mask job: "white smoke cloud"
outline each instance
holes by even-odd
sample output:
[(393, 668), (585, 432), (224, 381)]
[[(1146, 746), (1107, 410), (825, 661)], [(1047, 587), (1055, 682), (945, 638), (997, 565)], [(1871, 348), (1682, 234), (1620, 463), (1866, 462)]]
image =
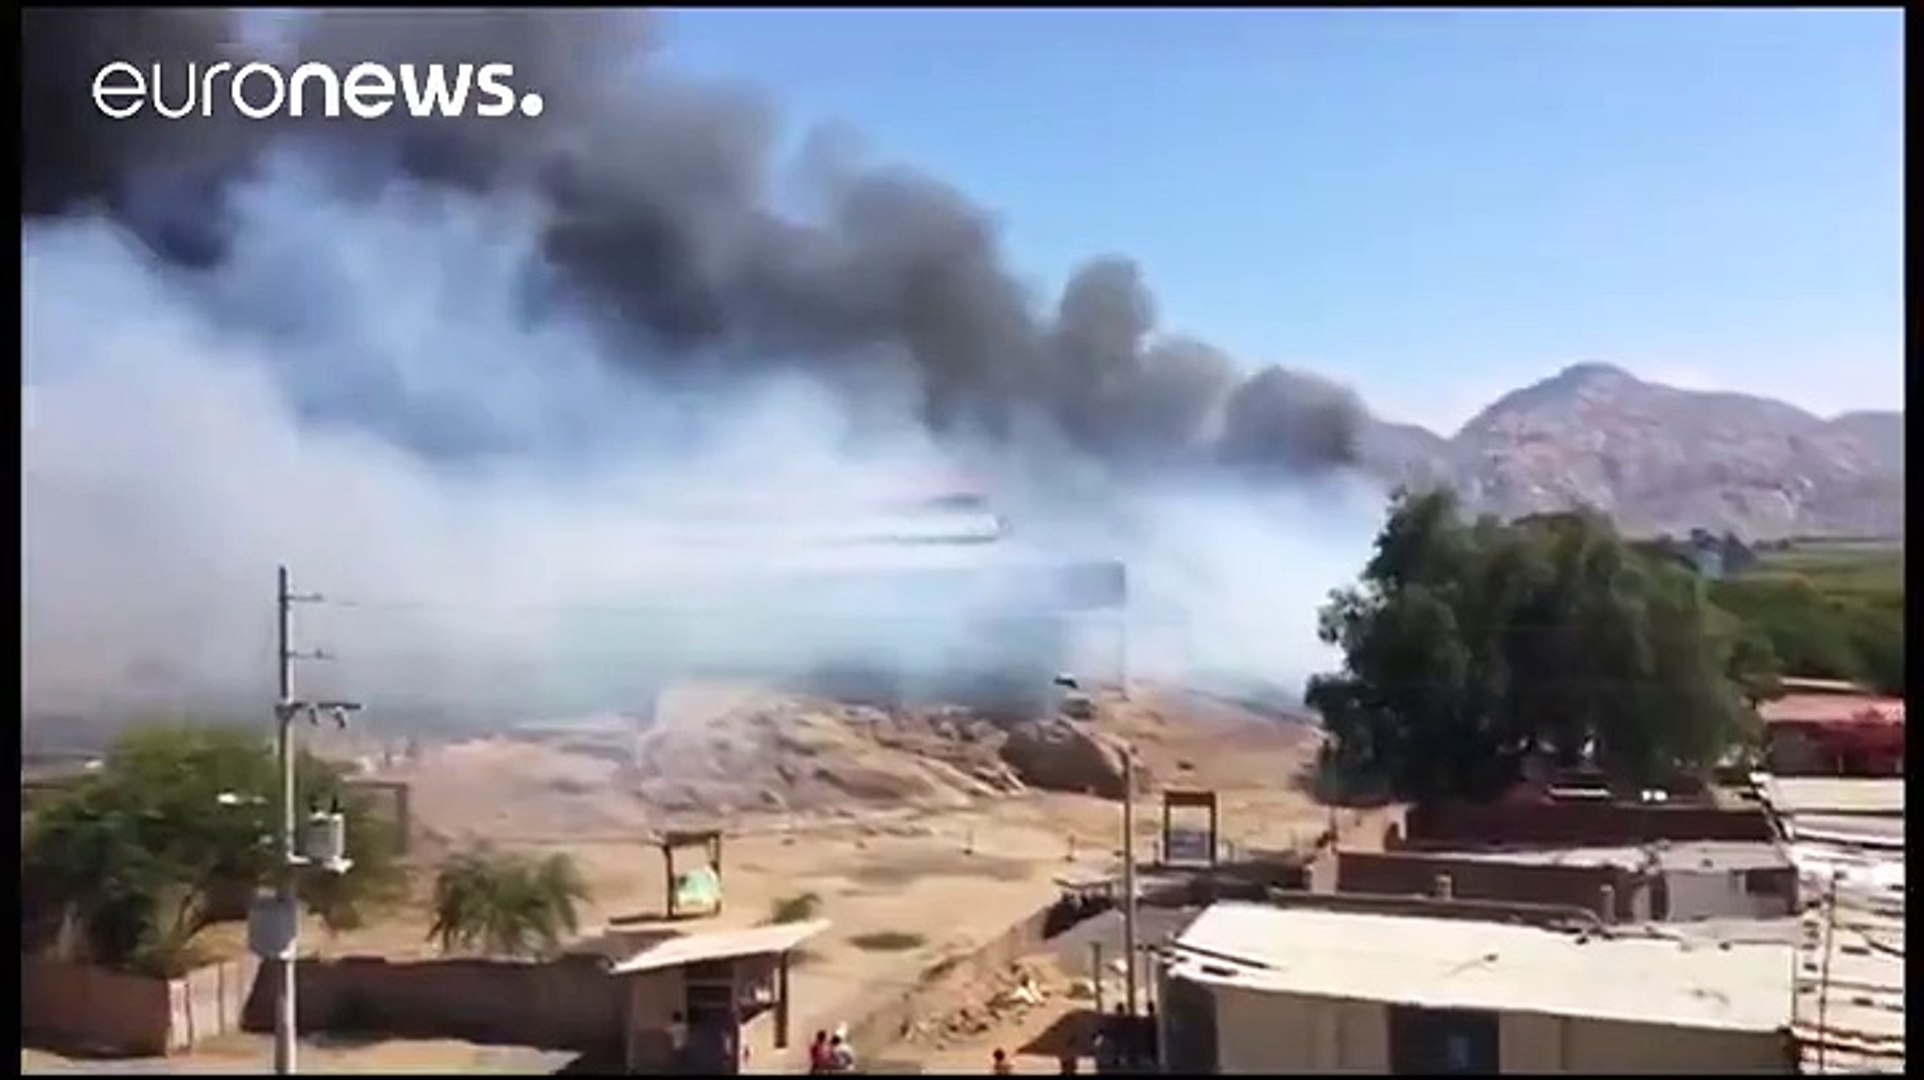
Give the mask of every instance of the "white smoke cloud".
[[(600, 352), (613, 347), (561, 314), (530, 312), (541, 274), (535, 219), (526, 206), (398, 186), (347, 198), (294, 158), (281, 158), (237, 199), (231, 256), (211, 272), (166, 267), (101, 218), (30, 225), (23, 240), (25, 695), (28, 715), (228, 704), (264, 707), (273, 691), (273, 566), (289, 563), (299, 586), (360, 604), (300, 608), (300, 644), (340, 652), (340, 663), (302, 668), (311, 688), (413, 707), (465, 708), (490, 699), (525, 711), (636, 707), (659, 662), (775, 660), (801, 667), (877, 650), (940, 668), (980, 645), (980, 628), (952, 618), (847, 611), (831, 623), (795, 624), (773, 600), (772, 572), (796, 566), (1005, 559), (1004, 547), (894, 549), (800, 545), (795, 533), (844, 527), (876, 498), (954, 467), (907, 419), (881, 428), (804, 381), (770, 379), (722, 397), (672, 396), (610, 371)], [(1023, 543), (1054, 559), (1127, 558), (1139, 597), (1131, 661), (1139, 670), (1289, 684), (1327, 662), (1314, 637), (1316, 603), (1361, 564), (1379, 497), (1372, 493), (1110, 492), (1105, 513), (1093, 517), (976, 453), (968, 461), (1008, 483), (997, 492)], [(774, 509), (728, 543), (664, 544), (689, 528), (693, 506), (756, 502)], [(494, 451), (437, 462), (396, 440), (401, 435)]]

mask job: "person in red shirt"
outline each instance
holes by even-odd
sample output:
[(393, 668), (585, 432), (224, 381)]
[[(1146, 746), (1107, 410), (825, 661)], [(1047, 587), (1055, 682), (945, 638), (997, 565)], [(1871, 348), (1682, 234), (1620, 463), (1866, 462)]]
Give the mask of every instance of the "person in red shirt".
[(809, 1074), (827, 1074), (833, 1071), (830, 1055), (830, 1046), (827, 1032), (817, 1030), (808, 1050), (809, 1058)]

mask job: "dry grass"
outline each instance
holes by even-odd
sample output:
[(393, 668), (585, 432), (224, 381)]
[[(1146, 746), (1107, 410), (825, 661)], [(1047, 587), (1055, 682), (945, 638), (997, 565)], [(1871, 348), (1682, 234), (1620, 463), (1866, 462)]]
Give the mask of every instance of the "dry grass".
[(848, 939), (850, 944), (865, 951), (894, 952), (907, 951), (920, 948), (927, 944), (927, 938), (922, 934), (897, 931), (877, 931), (854, 935)]
[(770, 924), (784, 924), (805, 922), (815, 918), (821, 910), (822, 902), (818, 894), (810, 891), (779, 899), (773, 903), (766, 922)]

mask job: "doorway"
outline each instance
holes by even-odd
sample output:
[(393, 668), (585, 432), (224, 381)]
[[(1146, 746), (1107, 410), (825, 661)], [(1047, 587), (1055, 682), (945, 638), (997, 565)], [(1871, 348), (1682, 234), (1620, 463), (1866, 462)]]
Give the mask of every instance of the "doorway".
[(1498, 1014), (1480, 1010), (1428, 1009), (1410, 1006), (1395, 1006), (1390, 1011), (1390, 1064), (1393, 1075), (1494, 1075), (1500, 1071)]
[(723, 964), (712, 966), (721, 970), (700, 971), (710, 965), (692, 965), (689, 970), (684, 999), (687, 1030), (686, 1060), (682, 1067), (696, 1075), (734, 1075), (740, 1072), (740, 1018), (735, 999), (732, 972)]

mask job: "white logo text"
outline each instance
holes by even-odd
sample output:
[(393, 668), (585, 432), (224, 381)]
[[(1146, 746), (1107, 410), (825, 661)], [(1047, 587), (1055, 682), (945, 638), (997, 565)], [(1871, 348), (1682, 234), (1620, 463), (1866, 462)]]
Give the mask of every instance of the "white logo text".
[(473, 116), (492, 119), (513, 116), (539, 117), (545, 104), (539, 92), (518, 93), (510, 84), (515, 68), (508, 63), (399, 65), (359, 62), (342, 73), (325, 63), (305, 62), (288, 71), (264, 62), (137, 66), (124, 60), (103, 65), (92, 81), (93, 100), (101, 114), (113, 120), (128, 120), (148, 110), (169, 121), (211, 116), (229, 110), (248, 120), (265, 120), (275, 116), (380, 119), (400, 107), (407, 116), (423, 119)]

